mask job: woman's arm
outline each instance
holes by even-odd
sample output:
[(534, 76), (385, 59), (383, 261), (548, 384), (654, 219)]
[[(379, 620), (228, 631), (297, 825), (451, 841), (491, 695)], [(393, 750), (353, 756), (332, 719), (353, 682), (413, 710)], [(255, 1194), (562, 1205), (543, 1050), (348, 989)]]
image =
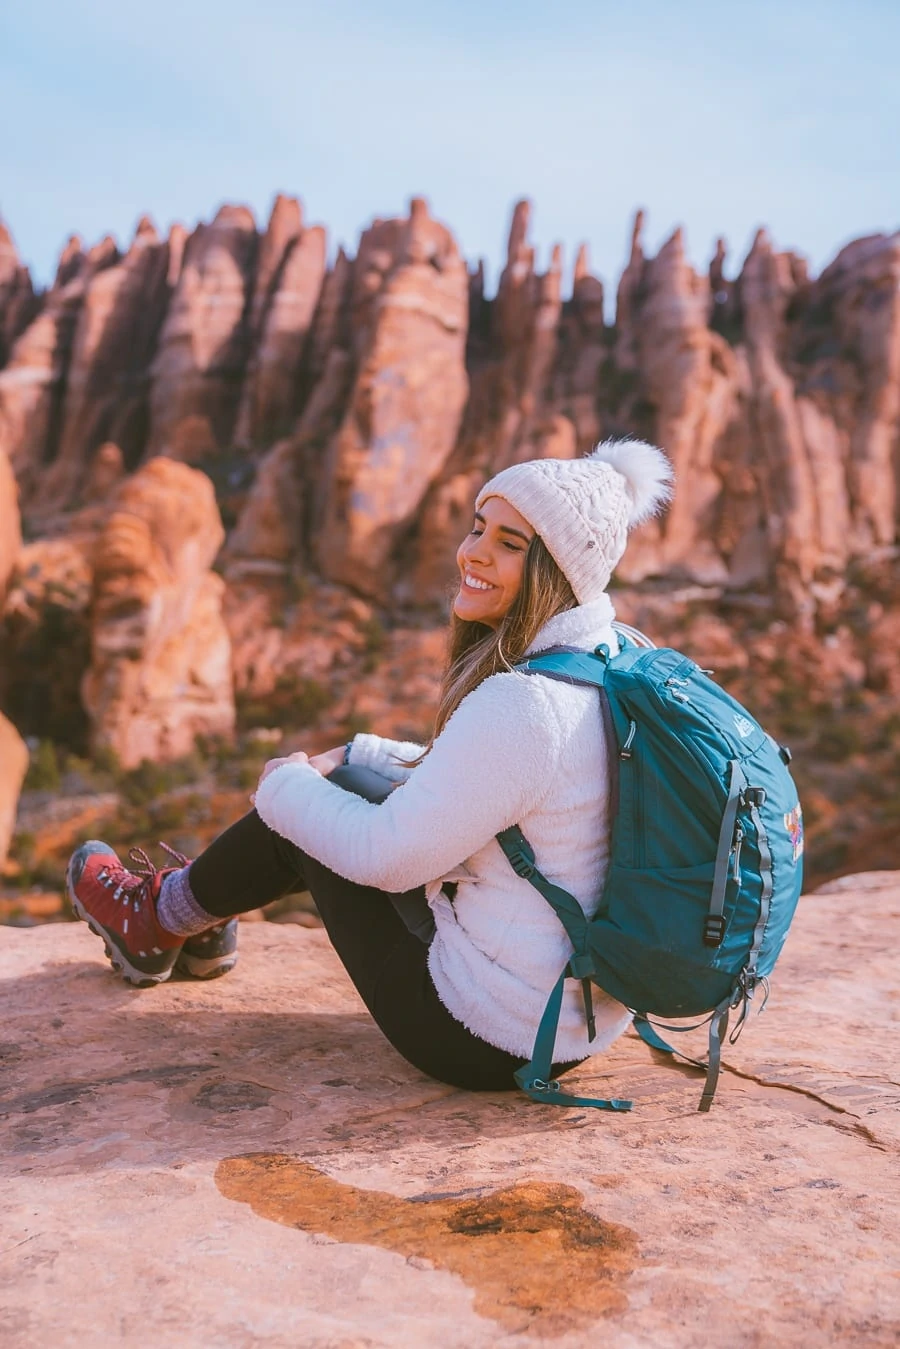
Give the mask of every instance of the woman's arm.
[(407, 762), (420, 758), (425, 748), (417, 743), (393, 740), (368, 733), (359, 733), (351, 740), (348, 761), (351, 765), (369, 768), (396, 783), (405, 782), (412, 771)]
[(377, 806), (339, 789), (305, 763), (284, 763), (258, 788), (255, 807), (267, 825), (347, 879), (399, 893), (440, 876), (487, 844), (498, 831), (518, 821), (543, 799), (560, 767), (564, 737), (550, 681), (505, 673), (486, 680), (461, 703), (430, 752), (402, 787)]

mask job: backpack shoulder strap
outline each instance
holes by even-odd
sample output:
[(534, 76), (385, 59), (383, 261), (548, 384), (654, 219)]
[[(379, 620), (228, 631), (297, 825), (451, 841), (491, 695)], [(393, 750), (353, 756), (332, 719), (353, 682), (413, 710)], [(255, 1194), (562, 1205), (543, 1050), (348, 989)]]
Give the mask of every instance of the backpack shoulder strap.
[(582, 950), (586, 940), (588, 921), (580, 905), (570, 893), (549, 881), (536, 866), (534, 850), (518, 825), (513, 825), (498, 833), (496, 838), (512, 868), (518, 876), (528, 881), (544, 898), (556, 912), (576, 950)]
[(605, 646), (589, 652), (574, 647), (558, 646), (536, 653), (513, 667), (518, 671), (527, 674), (540, 674), (564, 683), (602, 688), (605, 684), (607, 663), (610, 653)]
[[(533, 1101), (564, 1106), (585, 1106), (614, 1111), (630, 1111), (632, 1101), (620, 1099), (581, 1098), (565, 1093), (550, 1075), (566, 977), (581, 980), (589, 1039), (594, 1039), (595, 1031), (590, 976), (593, 965), (587, 952), (587, 933), (589, 921), (577, 900), (567, 891), (548, 880), (536, 866), (534, 850), (518, 825), (513, 825), (495, 835), (499, 844), (516, 874), (530, 883), (553, 908), (572, 942), (575, 952), (552, 990), (537, 1032), (531, 1061), (514, 1074), (518, 1085)], [(539, 653), (516, 666), (516, 670), (526, 674), (539, 674), (565, 683), (598, 688), (612, 764), (616, 758), (612, 751), (615, 738), (604, 688), (606, 661), (610, 655), (606, 647), (594, 653), (571, 647), (555, 647)]]

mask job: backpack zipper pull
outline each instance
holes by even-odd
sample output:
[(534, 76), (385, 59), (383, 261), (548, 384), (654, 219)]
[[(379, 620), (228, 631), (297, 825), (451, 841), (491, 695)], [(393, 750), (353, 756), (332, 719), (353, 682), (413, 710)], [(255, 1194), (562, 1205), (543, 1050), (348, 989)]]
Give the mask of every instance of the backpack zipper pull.
[(738, 824), (735, 831), (733, 853), (733, 863), (732, 876), (736, 883), (740, 883), (740, 859), (742, 844), (744, 837), (744, 832), (742, 826)]

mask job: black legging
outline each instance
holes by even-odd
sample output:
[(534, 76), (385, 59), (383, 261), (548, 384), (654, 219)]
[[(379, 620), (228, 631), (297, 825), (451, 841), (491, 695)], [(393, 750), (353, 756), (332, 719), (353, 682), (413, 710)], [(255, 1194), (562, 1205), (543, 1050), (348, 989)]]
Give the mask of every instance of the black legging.
[[(428, 913), (422, 886), (401, 897), (344, 879), (267, 827), (254, 810), (226, 830), (190, 866), (190, 885), (196, 901), (213, 917), (226, 917), (259, 907), (294, 891), (307, 888), (313, 896), (331, 942), (355, 986), (380, 1029), (398, 1052), (421, 1072), (457, 1087), (470, 1090), (514, 1090), (513, 1072), (527, 1061), (489, 1044), (456, 1020), (441, 1003), (427, 969), (427, 944), (409, 928), (410, 915)], [(369, 790), (358, 788), (352, 772), (337, 772), (336, 783), (371, 799)], [(557, 1065), (555, 1073), (572, 1065)]]

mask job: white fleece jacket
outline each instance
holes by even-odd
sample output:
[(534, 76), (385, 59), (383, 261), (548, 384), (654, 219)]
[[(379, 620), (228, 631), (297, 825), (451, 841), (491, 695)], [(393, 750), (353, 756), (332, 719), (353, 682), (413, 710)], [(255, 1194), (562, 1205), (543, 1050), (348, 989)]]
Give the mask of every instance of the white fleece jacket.
[[(422, 747), (363, 734), (355, 737), (349, 762), (375, 769), (402, 784), (379, 806), (340, 790), (306, 764), (285, 764), (270, 775), (256, 793), (256, 808), (267, 825), (347, 879), (397, 894), (425, 884), (437, 931), (429, 952), (429, 969), (438, 994), (450, 1013), (483, 1039), (514, 1054), (529, 1057), (546, 1000), (573, 948), (553, 910), (530, 884), (514, 874), (494, 835), (517, 822), (534, 848), (538, 866), (550, 880), (570, 891), (589, 915), (599, 903), (608, 862), (609, 798), (604, 737), (597, 691), (511, 671), (488, 678), (461, 703), (424, 761), (411, 772), (396, 761), (416, 757)], [(627, 1026), (631, 1016), (621, 1004), (595, 990), (597, 1037), (588, 1043), (580, 987), (572, 980), (566, 988), (555, 1054), (557, 1061), (571, 1061), (606, 1048)], [(554, 617), (540, 632), (528, 653), (559, 644), (590, 650), (602, 641), (617, 649), (611, 601), (607, 596)], [(453, 902), (440, 890), (443, 880), (459, 881)]]

